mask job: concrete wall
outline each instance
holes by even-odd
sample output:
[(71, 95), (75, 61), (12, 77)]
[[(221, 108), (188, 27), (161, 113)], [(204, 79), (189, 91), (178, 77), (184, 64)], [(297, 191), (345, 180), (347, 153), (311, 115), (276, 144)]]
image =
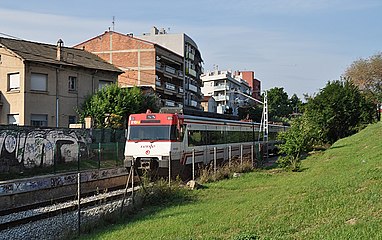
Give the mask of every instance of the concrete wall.
[[(17, 180), (4, 182), (0, 182), (0, 210), (4, 210), (17, 207), (44, 202), (59, 198), (72, 196), (75, 198), (77, 191), (77, 173), (68, 173), (70, 174), (44, 176), (42, 177)], [(126, 168), (119, 168), (117, 169), (106, 169), (81, 172), (81, 192), (84, 193), (90, 192), (98, 190), (102, 192), (114, 187), (123, 186), (126, 184), (127, 172)]]

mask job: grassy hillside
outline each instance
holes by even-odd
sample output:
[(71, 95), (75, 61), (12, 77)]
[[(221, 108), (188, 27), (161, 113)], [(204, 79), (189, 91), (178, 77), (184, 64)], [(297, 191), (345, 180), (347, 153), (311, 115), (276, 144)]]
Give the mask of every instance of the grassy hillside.
[(194, 191), (195, 200), (187, 203), (177, 203), (171, 206), (146, 208), (129, 222), (111, 227), (107, 230), (88, 237), (92, 239), (256, 239), (243, 237), (258, 237), (262, 239), (382, 239), (382, 122), (368, 127), (357, 135), (338, 141), (326, 152), (316, 154), (303, 161), (302, 172), (295, 173), (279, 172), (272, 170), (262, 171), (246, 174), (239, 178), (208, 184), (206, 189)]

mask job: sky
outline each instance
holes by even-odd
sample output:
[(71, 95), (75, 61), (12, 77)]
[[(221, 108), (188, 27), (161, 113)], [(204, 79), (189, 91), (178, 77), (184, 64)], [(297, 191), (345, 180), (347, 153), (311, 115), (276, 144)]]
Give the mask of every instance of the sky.
[(66, 46), (72, 46), (96, 36), (113, 27), (112, 21), (114, 16), (114, 30), (121, 33), (132, 33), (137, 36), (149, 31), (154, 26), (165, 29), (170, 33), (185, 33), (196, 42), (203, 58), (205, 71), (213, 70), (215, 65), (220, 70), (246, 70), (255, 72), (255, 77), (261, 81), (263, 90), (282, 86), (289, 96), (296, 93), (301, 99), (305, 93), (311, 96), (317, 93), (330, 81), (339, 79), (353, 62), (361, 58), (366, 58), (382, 51), (382, 0), (237, 0), (233, 1), (219, 0), (191, 0), (187, 1), (173, 0), (108, 1), (94, 0), (67, 0), (63, 1), (51, 0), (0, 0), (0, 37), (12, 36), (32, 41), (54, 44), (61, 38)]

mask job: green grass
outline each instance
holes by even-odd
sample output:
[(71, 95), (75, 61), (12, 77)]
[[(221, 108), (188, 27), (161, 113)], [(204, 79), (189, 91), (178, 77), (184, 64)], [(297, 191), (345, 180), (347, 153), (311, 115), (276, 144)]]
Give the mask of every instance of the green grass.
[(327, 151), (314, 154), (302, 162), (302, 172), (283, 172), (272, 170), (264, 170), (245, 174), (238, 178), (207, 184), (206, 188), (192, 192), (193, 200), (184, 202), (176, 200), (165, 206), (158, 206), (146, 207), (125, 222), (104, 228), (91, 235), (81, 237), (85, 239), (254, 239), (258, 237), (262, 239), (382, 239), (382, 121), (368, 127), (360, 133), (337, 142)]

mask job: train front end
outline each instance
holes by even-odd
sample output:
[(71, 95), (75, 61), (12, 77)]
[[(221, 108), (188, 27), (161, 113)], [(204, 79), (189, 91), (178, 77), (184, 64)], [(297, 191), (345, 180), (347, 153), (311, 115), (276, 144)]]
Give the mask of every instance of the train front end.
[(156, 170), (160, 168), (168, 168), (170, 159), (170, 153), (172, 149), (179, 148), (179, 142), (177, 141), (179, 137), (179, 119), (177, 114), (149, 113), (143, 114), (133, 114), (129, 117), (127, 141), (124, 154), (125, 156), (124, 165), (128, 168), (133, 165), (139, 169), (144, 170)]

